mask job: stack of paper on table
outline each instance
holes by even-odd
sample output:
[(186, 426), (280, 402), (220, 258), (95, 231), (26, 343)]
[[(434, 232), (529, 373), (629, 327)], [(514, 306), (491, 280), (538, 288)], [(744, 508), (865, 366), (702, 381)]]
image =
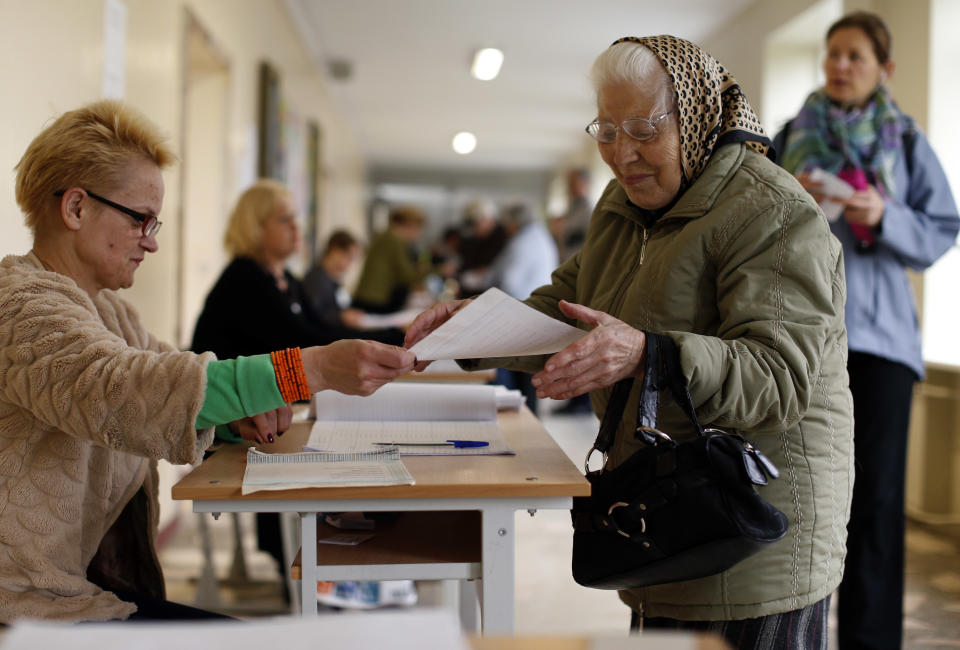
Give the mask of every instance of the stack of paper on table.
[(443, 446), (398, 447), (401, 455), (490, 455), (515, 453), (508, 445), (497, 423), (497, 395), (503, 387), (472, 385), (420, 383), (415, 384), (398, 383), (385, 385), (370, 397), (350, 396), (330, 391), (314, 394), (311, 408), (317, 417), (305, 448), (312, 451), (361, 452), (385, 448), (374, 443), (396, 442), (401, 443), (442, 443), (448, 440), (465, 440), (487, 442), (488, 446), (463, 448)]
[(241, 489), (243, 495), (265, 490), (279, 490), (318, 487), (348, 487), (414, 484), (414, 480), (400, 458), (396, 447), (381, 448), (367, 452), (353, 453), (303, 453), (271, 454), (260, 452), (253, 448), (248, 449), (246, 466)]

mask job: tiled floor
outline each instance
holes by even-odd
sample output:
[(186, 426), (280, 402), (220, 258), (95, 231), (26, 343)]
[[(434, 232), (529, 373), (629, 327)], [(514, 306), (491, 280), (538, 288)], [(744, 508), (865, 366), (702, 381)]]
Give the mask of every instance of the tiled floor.
[[(571, 533), (567, 511), (541, 511), (532, 517), (525, 513), (517, 514), (516, 605), (516, 631), (518, 635), (626, 635), (630, 613), (613, 592), (586, 589), (575, 584), (570, 576)], [(960, 526), (950, 528), (926, 526), (912, 522), (908, 525), (907, 592), (905, 600), (905, 648), (960, 648)], [(247, 580), (225, 580), (230, 575), (234, 534), (230, 517), (224, 516), (216, 523), (210, 519), (216, 571), (221, 580), (219, 589), (207, 590), (200, 604), (239, 616), (276, 615), (290, 611), (283, 601), (283, 587), (272, 559), (254, 549), (252, 516), (239, 516), (246, 559)], [(183, 516), (179, 530), (161, 554), (171, 599), (193, 604), (197, 602), (198, 582), (203, 565), (197, 515)], [(595, 436), (597, 421), (593, 416), (551, 416), (553, 403), (547, 403), (540, 419), (578, 467)], [(420, 583), (420, 604), (449, 606), (454, 588), (436, 583)]]

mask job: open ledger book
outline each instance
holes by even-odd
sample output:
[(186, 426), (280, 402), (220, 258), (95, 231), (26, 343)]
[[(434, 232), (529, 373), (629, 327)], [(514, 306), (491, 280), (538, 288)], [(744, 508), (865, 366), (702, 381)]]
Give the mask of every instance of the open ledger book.
[[(400, 455), (490, 455), (515, 453), (508, 445), (497, 423), (498, 401), (516, 409), (516, 403), (504, 389), (496, 386), (429, 383), (395, 383), (384, 386), (369, 397), (350, 396), (330, 391), (315, 394), (310, 405), (316, 419), (304, 450), (332, 452), (368, 452), (380, 449), (399, 449)], [(478, 446), (453, 447), (450, 440), (470, 441)], [(394, 448), (383, 443), (398, 443)]]
[(243, 495), (264, 490), (279, 490), (318, 487), (348, 487), (414, 484), (414, 479), (401, 461), (396, 447), (385, 447), (375, 451), (355, 453), (262, 453), (251, 447), (247, 454), (247, 462), (241, 490)]

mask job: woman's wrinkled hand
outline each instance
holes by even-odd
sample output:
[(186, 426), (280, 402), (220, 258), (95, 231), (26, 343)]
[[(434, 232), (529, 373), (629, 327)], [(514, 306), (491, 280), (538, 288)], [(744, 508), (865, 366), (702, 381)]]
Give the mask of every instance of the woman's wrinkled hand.
[(282, 435), (290, 426), (292, 421), (292, 409), (288, 404), (276, 409), (250, 417), (243, 418), (229, 423), (230, 430), (241, 436), (244, 440), (261, 444), (273, 443), (276, 436)]
[(875, 227), (881, 222), (885, 209), (885, 203), (883, 197), (874, 186), (870, 185), (866, 189), (855, 192), (844, 204), (844, 218), (851, 224)]
[(532, 382), (537, 389), (537, 396), (542, 398), (567, 399), (593, 390), (611, 385), (628, 376), (642, 376), (644, 369), (646, 337), (644, 333), (608, 314), (578, 304), (561, 301), (557, 304), (565, 315), (585, 323), (593, 328), (588, 334), (568, 346), (548, 359), (544, 369), (533, 376)]
[(331, 389), (342, 393), (354, 395), (370, 395), (383, 385), (413, 369), (416, 357), (406, 349), (373, 341), (354, 339), (344, 339), (325, 346), (315, 346), (301, 350), (310, 393)]
[[(466, 299), (457, 301), (438, 303), (420, 314), (406, 330), (404, 347), (408, 349), (424, 338), (430, 333), (448, 320), (458, 311), (470, 303), (472, 299)], [(421, 361), (416, 364), (415, 368), (419, 373), (429, 365), (431, 361)]]

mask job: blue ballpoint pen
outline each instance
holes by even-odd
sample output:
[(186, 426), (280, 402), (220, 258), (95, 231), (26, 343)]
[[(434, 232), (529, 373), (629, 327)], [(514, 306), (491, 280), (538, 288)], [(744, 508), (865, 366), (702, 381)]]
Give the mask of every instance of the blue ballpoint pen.
[(374, 445), (389, 446), (421, 446), (425, 447), (442, 446), (452, 446), (455, 448), (472, 448), (489, 446), (490, 443), (486, 441), (466, 440), (448, 440), (441, 442), (375, 442)]

